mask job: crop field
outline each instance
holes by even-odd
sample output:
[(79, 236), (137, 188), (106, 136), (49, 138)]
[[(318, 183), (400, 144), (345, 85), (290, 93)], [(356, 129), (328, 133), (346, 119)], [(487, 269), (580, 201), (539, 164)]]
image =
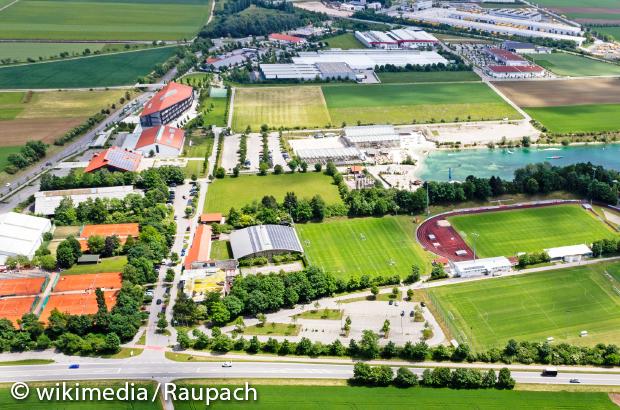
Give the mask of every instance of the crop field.
[[(223, 401), (212, 402), (209, 406), (216, 409), (234, 407), (238, 408), (249, 407), (255, 409), (284, 410), (292, 408), (307, 409), (368, 409), (385, 408), (388, 402), (391, 409), (410, 409), (415, 402), (415, 408), (426, 409), (493, 409), (518, 410), (526, 407), (544, 410), (557, 409), (585, 409), (610, 410), (617, 409), (611, 401), (606, 393), (545, 392), (486, 390), (462, 390), (419, 388), (402, 389), (394, 387), (377, 388), (340, 386), (268, 385), (251, 384), (258, 390), (258, 401), (249, 405), (245, 402)], [(194, 410), (204, 407), (204, 402), (194, 401), (174, 401), (175, 408), (181, 410)]]
[(41, 57), (47, 59), (58, 55), (63, 52), (67, 52), (71, 55), (77, 54), (81, 55), (84, 50), (88, 49), (93, 52), (103, 49), (104, 44), (99, 43), (23, 43), (0, 43), (0, 60), (7, 59), (16, 60), (19, 62), (25, 62), (30, 58), (37, 60)]
[(493, 83), (504, 95), (521, 107), (537, 107), (594, 104), (607, 104), (620, 103), (620, 80), (613, 78), (593, 78), (591, 79), (577, 79), (569, 81), (560, 80), (556, 81), (505, 81)]
[(536, 3), (543, 7), (547, 7), (576, 20), (582, 23), (594, 23), (605, 24), (620, 23), (620, 0), (604, 0), (600, 1), (594, 0), (541, 0)]
[[(476, 350), (504, 346), (509, 339), (541, 342), (552, 336), (556, 343), (564, 342), (572, 344), (593, 346), (598, 343), (616, 343), (620, 337), (620, 317), (617, 313), (620, 308), (620, 295), (613, 288), (620, 289), (620, 282), (606, 275), (606, 271), (620, 272), (620, 263), (578, 266), (574, 268), (556, 270), (433, 288), (428, 291), (433, 301), (446, 320), (450, 321), (469, 345)], [(579, 337), (582, 330), (588, 330), (588, 337)]]
[(546, 248), (582, 244), (605, 238), (616, 238), (617, 234), (597, 219), (593, 215), (577, 205), (557, 205), (541, 207), (452, 216), (447, 218), (456, 231), (460, 233), (464, 240), (473, 248), (472, 233), (476, 233), (480, 236), (475, 241), (477, 254), (481, 257), (506, 256), (513, 256), (520, 252), (539, 252)]
[(481, 81), (480, 77), (472, 71), (441, 71), (437, 72), (387, 72), (377, 73), (381, 83), (410, 83), (445, 82), (464, 82)]
[(255, 201), (260, 201), (264, 195), (273, 195), (280, 203), (287, 192), (295, 192), (298, 198), (310, 198), (318, 193), (327, 204), (340, 204), (341, 200), (337, 188), (333, 183), (332, 178), (321, 173), (308, 172), (302, 173), (260, 176), (254, 175), (242, 175), (236, 178), (230, 177), (215, 180), (210, 186), (205, 203), (205, 212), (221, 212), (227, 215), (231, 207), (238, 209)]
[(31, 139), (40, 140), (49, 143), (73, 127), (81, 123), (90, 116), (114, 103), (118, 103), (120, 98), (125, 95), (125, 90), (110, 90), (106, 91), (87, 91), (21, 92), (0, 92), (0, 154), (0, 158), (13, 152), (11, 150)]
[(557, 133), (596, 132), (605, 131), (615, 131), (620, 130), (620, 104), (593, 104), (591, 105), (557, 106), (553, 107), (535, 107), (525, 108), (523, 109), (536, 120), (543, 124), (549, 131)]
[(359, 120), (362, 124), (383, 123), (401, 124), (416, 122), (438, 122), (442, 120), (450, 122), (456, 119), (486, 120), (508, 118), (513, 119), (520, 118), (519, 114), (486, 85), (482, 83), (436, 83), (408, 85), (396, 84), (323, 86), (323, 91), (332, 123), (339, 125), (343, 122), (355, 125)]
[(412, 264), (425, 269), (429, 267), (429, 256), (417, 243), (414, 236), (415, 227), (411, 218), (403, 216), (386, 218), (368, 218), (340, 219), (319, 223), (296, 224), (296, 228), (310, 264), (318, 266), (339, 277), (346, 279), (353, 275), (385, 276), (396, 275), (403, 277), (410, 273)]
[(236, 89), (234, 98), (233, 129), (238, 130), (244, 130), (248, 125), (256, 130), (263, 124), (267, 124), (271, 127), (279, 127), (292, 128), (297, 126), (305, 128), (323, 127), (330, 122), (328, 113), (320, 86), (292, 86), (290, 87), (270, 87), (240, 88)]
[(146, 0), (138, 1), (78, 0), (73, 1), (57, 0), (21, 0), (0, 13), (0, 38), (5, 39), (87, 40), (179, 40), (192, 38), (206, 21), (209, 13), (206, 0), (184, 0), (174, 1)]
[(617, 41), (620, 41), (620, 24), (619, 26), (597, 27), (593, 28), (593, 31), (596, 31), (597, 33), (604, 34), (611, 36)]
[(360, 41), (356, 39), (353, 33), (345, 33), (321, 40), (327, 43), (329, 48), (339, 48), (344, 50), (351, 49), (361, 49), (366, 48)]
[(603, 76), (620, 75), (620, 65), (600, 61), (589, 58), (566, 53), (553, 53), (551, 54), (538, 54), (528, 55), (529, 58), (544, 68), (560, 76), (574, 76), (579, 77), (584, 76), (588, 77), (593, 76)]
[(150, 73), (155, 65), (164, 61), (174, 53), (176, 47), (162, 47), (152, 49), (65, 60), (5, 67), (0, 68), (0, 89), (34, 89), (79, 88), (100, 87), (131, 84), (135, 83), (138, 77)]

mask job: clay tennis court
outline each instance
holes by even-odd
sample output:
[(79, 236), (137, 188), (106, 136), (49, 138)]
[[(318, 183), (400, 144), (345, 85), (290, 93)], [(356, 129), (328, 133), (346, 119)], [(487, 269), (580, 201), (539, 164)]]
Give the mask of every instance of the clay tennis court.
[(16, 324), (17, 324), (17, 319), (21, 319), (24, 314), (30, 313), (32, 307), (36, 297), (34, 296), (30, 296), (26, 297), (15, 298), (5, 299), (0, 299), (0, 318), (4, 318), (9, 320)]
[(105, 237), (115, 235), (121, 237), (125, 237), (129, 236), (136, 237), (139, 235), (139, 223), (125, 223), (123, 224), (112, 224), (90, 225), (85, 225), (80, 235), (83, 238), (88, 238), (92, 236), (100, 236)]
[[(40, 316), (40, 321), (47, 323), (47, 320), (54, 309), (57, 309), (61, 312), (73, 315), (93, 314), (97, 313), (98, 309), (95, 292), (88, 293), (57, 295), (51, 295), (48, 300), (43, 311)], [(107, 307), (110, 311), (115, 305), (118, 291), (106, 291), (104, 295)]]
[(117, 272), (111, 272), (109, 273), (86, 274), (74, 275), (62, 275), (55, 286), (53, 290), (55, 293), (61, 292), (81, 290), (93, 290), (97, 288), (114, 289), (121, 289), (122, 281), (121, 273)]
[(494, 82), (495, 86), (513, 102), (522, 107), (537, 107), (594, 104), (603, 104), (620, 103), (620, 78), (600, 78), (597, 79), (530, 81), (516, 81)]
[(0, 279), (0, 296), (25, 295), (36, 295), (40, 293), (46, 278), (44, 277), (39, 277), (35, 278), (27, 278), (5, 279)]

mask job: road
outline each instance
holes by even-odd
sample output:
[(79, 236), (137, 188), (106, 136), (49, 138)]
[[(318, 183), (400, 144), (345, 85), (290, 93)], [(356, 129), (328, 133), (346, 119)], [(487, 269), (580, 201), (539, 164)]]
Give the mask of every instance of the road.
[[(84, 363), (77, 369), (69, 369), (66, 364), (23, 366), (4, 366), (0, 375), (0, 382), (78, 380), (129, 379), (154, 379), (215, 378), (256, 379), (260, 378), (347, 379), (353, 376), (353, 364), (319, 364), (297, 363), (233, 362), (232, 368), (222, 368), (222, 362), (193, 362), (189, 363), (165, 361), (144, 363), (139, 361), (140, 355), (132, 359), (118, 363)], [(537, 371), (512, 371), (512, 377), (519, 383), (556, 384), (569, 384), (570, 379), (577, 378), (585, 385), (599, 385), (620, 386), (620, 374), (607, 374), (561, 373), (556, 377), (544, 377)], [(420, 376), (425, 368), (417, 367), (409, 367), (415, 373)]]

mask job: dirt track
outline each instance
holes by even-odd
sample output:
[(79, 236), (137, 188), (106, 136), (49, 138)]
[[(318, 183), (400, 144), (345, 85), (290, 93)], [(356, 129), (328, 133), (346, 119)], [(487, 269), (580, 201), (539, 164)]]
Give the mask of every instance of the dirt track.
[(519, 106), (524, 107), (534, 107), (591, 104), (620, 103), (620, 78), (599, 78), (597, 79), (530, 81), (510, 81), (493, 83), (498, 89)]

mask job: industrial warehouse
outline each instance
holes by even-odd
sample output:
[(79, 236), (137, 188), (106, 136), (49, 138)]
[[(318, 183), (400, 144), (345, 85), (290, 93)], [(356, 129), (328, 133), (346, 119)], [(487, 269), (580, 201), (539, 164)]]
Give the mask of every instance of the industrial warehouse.
[(431, 34), (419, 29), (408, 28), (397, 29), (386, 32), (376, 31), (355, 32), (355, 37), (363, 44), (369, 48), (395, 49), (404, 48), (415, 48), (421, 46), (433, 45), (438, 42), (437, 38)]
[(289, 226), (277, 225), (257, 225), (231, 232), (230, 237), (230, 242), (234, 258), (238, 260), (247, 257), (264, 256), (269, 257), (277, 254), (290, 252), (303, 253), (303, 249), (295, 229)]
[(135, 190), (130, 184), (125, 186), (100, 187), (90, 188), (84, 188), (70, 189), (51, 191), (43, 191), (35, 193), (35, 205), (34, 210), (35, 214), (49, 216), (55, 214), (55, 210), (60, 204), (64, 198), (70, 198), (75, 206), (90, 199), (123, 199), (128, 195), (133, 193), (138, 195), (142, 195), (142, 191)]

